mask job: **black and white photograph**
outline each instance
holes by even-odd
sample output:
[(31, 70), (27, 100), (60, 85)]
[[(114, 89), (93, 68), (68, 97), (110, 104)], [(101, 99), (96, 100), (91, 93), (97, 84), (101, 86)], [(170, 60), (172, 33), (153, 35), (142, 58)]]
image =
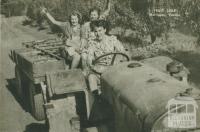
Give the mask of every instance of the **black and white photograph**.
[(0, 132), (200, 132), (200, 0), (1, 0), (0, 17), (0, 104)]

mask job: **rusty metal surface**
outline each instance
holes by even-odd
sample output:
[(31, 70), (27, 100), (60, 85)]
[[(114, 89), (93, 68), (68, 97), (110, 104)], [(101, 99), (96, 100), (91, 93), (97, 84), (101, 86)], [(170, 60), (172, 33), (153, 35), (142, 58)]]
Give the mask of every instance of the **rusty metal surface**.
[(62, 132), (79, 132), (77, 131), (73, 131), (73, 127), (70, 122), (72, 119), (73, 118), (79, 116), (76, 113), (76, 104), (75, 97), (67, 97), (62, 99), (52, 100), (49, 104), (53, 105), (52, 106), (52, 108), (48, 108), (46, 109), (48, 121), (49, 123), (49, 132), (57, 132), (55, 131)]
[[(131, 61), (133, 62), (129, 62), (114, 66), (106, 70), (103, 74), (101, 79), (102, 81), (102, 92), (104, 96), (113, 106), (115, 111), (118, 118), (119, 123), (117, 128), (120, 129), (129, 126), (129, 131), (135, 125), (131, 125), (129, 120), (134, 121), (139, 120), (140, 124), (145, 120), (145, 127), (150, 128), (153, 124), (156, 119), (161, 115), (166, 112), (165, 108), (167, 101), (176, 96), (177, 94), (182, 92), (190, 86), (185, 85), (175, 79), (164, 73), (154, 68), (144, 64), (136, 61)], [(132, 63), (136, 63), (141, 64), (141, 66), (137, 65), (136, 67), (129, 67), (127, 66)], [(129, 116), (124, 115), (125, 110), (130, 112)], [(130, 114), (135, 114), (138, 115), (134, 117)], [(136, 125), (139, 131), (140, 127), (141, 126)], [(121, 117), (119, 113), (122, 113)]]
[(47, 82), (49, 89), (50, 87), (49, 91), (51, 91), (53, 92), (51, 93), (56, 95), (70, 93), (80, 91), (84, 91), (87, 87), (85, 82), (85, 78), (80, 69), (73, 69), (69, 70), (68, 70), (56, 72), (52, 72), (47, 74)]
[(24, 47), (20, 49), (18, 49), (11, 51), (11, 57), (12, 59), (21, 69), (30, 79), (36, 82), (40, 82), (42, 80), (40, 79), (37, 78), (42, 78), (43, 81), (44, 80), (45, 74), (50, 71), (64, 70), (65, 68), (65, 63), (64, 59), (63, 59), (56, 54), (52, 52), (45, 48), (53, 48), (58, 50), (59, 47), (63, 45), (61, 45), (62, 42), (54, 39), (50, 39), (48, 40), (34, 41), (23, 43)]
[(161, 71), (166, 72), (167, 72), (166, 69), (167, 64), (171, 63), (173, 60), (170, 58), (166, 56), (158, 56), (156, 57), (150, 58), (142, 60), (141, 62), (149, 65), (156, 68)]

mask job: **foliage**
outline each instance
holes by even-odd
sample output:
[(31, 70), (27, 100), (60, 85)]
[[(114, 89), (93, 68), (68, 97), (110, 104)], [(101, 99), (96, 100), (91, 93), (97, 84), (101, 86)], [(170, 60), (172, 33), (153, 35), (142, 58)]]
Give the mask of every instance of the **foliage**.
[[(194, 35), (198, 35), (199, 37), (200, 31), (200, 16), (199, 18), (200, 10), (200, 0), (177, 0), (172, 1), (172, 5), (179, 9), (181, 17), (177, 18), (169, 17), (149, 17), (147, 12), (148, 8), (152, 6), (152, 4), (146, 0), (110, 0), (112, 5), (110, 13), (108, 19), (111, 23), (112, 27), (116, 27), (120, 26), (123, 29), (121, 34), (121, 38), (128, 41), (131, 43), (139, 46), (146, 45), (147, 42), (144, 38), (150, 35), (155, 38), (163, 35), (164, 33), (166, 37), (166, 35), (170, 29), (175, 27), (170, 26), (175, 22), (176, 26), (182, 24), (184, 28), (184, 26), (189, 26), (192, 31)], [(87, 21), (88, 17), (89, 9), (92, 7), (99, 7), (102, 11), (106, 8), (106, 4), (107, 0), (47, 0), (49, 1), (43, 0), (17, 0), (14, 2), (19, 2), (24, 7), (21, 10), (27, 9), (27, 13), (26, 15), (30, 18), (39, 22), (42, 20), (40, 13), (40, 7), (45, 6), (51, 14), (58, 20), (64, 21), (68, 20), (70, 14), (73, 10), (77, 10), (81, 13), (83, 17), (83, 21)], [(128, 28), (134, 32), (128, 36), (124, 36), (123, 38), (123, 34)], [(12, 0), (3, 0), (4, 3), (10, 1)], [(11, 5), (9, 8), (13, 8)], [(200, 41), (200, 37), (198, 40)]]
[(189, 26), (195, 36), (198, 36), (199, 38), (198, 37), (199, 45), (200, 45), (200, 1), (198, 0), (191, 0), (193, 1), (188, 1), (180, 7), (181, 18), (180, 21), (181, 22), (185, 25)]
[(1, 3), (1, 13), (8, 17), (13, 16), (18, 16), (24, 14), (24, 9), (25, 11), (26, 4), (24, 0), (18, 0), (14, 1), (10, 0), (2, 0)]

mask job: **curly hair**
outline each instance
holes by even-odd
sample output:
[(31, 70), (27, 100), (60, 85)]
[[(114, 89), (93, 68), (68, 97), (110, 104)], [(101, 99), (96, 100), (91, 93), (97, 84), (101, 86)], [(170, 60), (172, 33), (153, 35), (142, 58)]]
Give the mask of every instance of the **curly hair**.
[(104, 20), (94, 20), (96, 21), (92, 21), (90, 24), (91, 30), (94, 31), (95, 27), (104, 27), (102, 28), (106, 29), (106, 34), (108, 34), (110, 27), (110, 25), (108, 21)]
[(69, 18), (70, 24), (71, 22), (71, 16), (77, 16), (79, 21), (79, 24), (83, 23), (82, 22), (82, 16), (80, 12), (78, 11), (74, 11), (70, 14)]
[(90, 16), (91, 12), (92, 12), (96, 11), (99, 17), (101, 12), (100, 8), (96, 7), (94, 7), (90, 9), (89, 14)]

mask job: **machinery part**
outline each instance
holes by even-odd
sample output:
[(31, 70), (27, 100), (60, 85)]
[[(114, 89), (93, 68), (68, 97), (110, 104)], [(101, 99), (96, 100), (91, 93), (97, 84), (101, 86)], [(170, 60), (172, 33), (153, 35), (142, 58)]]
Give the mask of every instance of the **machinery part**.
[(19, 98), (22, 99), (23, 97), (23, 88), (22, 83), (23, 85), (22, 75), (21, 71), (18, 66), (15, 66), (15, 70), (16, 84), (16, 91)]
[(47, 103), (47, 87), (44, 82), (40, 82), (41, 90), (43, 96), (44, 102), (45, 103)]
[(167, 63), (166, 69), (170, 74), (173, 73), (178, 73), (183, 70), (183, 64), (177, 61), (174, 61), (172, 62), (168, 64)]
[(30, 107), (30, 111), (31, 113), (35, 118), (36, 119), (40, 121), (40, 120), (44, 120), (45, 118), (45, 113), (43, 105), (44, 105), (43, 94), (42, 96), (41, 90), (36, 89), (37, 86), (41, 86), (39, 85), (36, 86), (36, 84), (33, 84), (30, 80), (29, 85), (29, 95)]
[[(45, 40), (33, 41), (21, 43), (26, 47), (28, 48), (32, 48), (42, 52), (43, 53), (48, 55), (59, 60), (62, 60), (62, 58), (56, 54), (54, 52), (58, 50), (59, 48), (64, 46), (63, 41), (61, 40), (51, 39), (47, 39)], [(53, 52), (50, 50), (54, 50)]]
[[(93, 71), (98, 74), (103, 74), (101, 73), (105, 70), (105, 66), (111, 66), (115, 64), (116, 58), (117, 56), (121, 56), (126, 59), (126, 61), (129, 61), (130, 60), (129, 56), (123, 53), (107, 53), (109, 54), (105, 54), (101, 56), (100, 56), (96, 59), (94, 60), (93, 64), (94, 66), (92, 68)], [(102, 60), (108, 57), (108, 56), (112, 56), (112, 58), (110, 64), (106, 64), (101, 62), (101, 60)], [(120, 62), (124, 62), (124, 60), (121, 60), (120, 58)]]
[(85, 78), (80, 69), (74, 69), (72, 70), (61, 71), (55, 72), (53, 74), (53, 72), (46, 75), (47, 83), (48, 90), (47, 90), (50, 97), (52, 97), (54, 95), (59, 95), (71, 93), (76, 92), (84, 91), (87, 87), (86, 83), (85, 82)]
[(28, 87), (27, 84), (28, 80), (27, 82), (27, 78), (25, 78), (25, 74), (23, 72), (19, 67), (17, 64), (15, 67), (15, 88), (17, 96), (21, 103), (22, 107), (25, 107), (23, 108), (27, 111), (29, 108), (29, 99), (28, 94), (29, 92), (27, 88)]
[(80, 123), (79, 118), (76, 112), (76, 101), (75, 96), (71, 95), (73, 96), (68, 96), (63, 98), (54, 100), (50, 100), (50, 102), (45, 104), (46, 114), (47, 112), (47, 117), (49, 128), (49, 132), (56, 132), (54, 131), (63, 132), (80, 132)]

